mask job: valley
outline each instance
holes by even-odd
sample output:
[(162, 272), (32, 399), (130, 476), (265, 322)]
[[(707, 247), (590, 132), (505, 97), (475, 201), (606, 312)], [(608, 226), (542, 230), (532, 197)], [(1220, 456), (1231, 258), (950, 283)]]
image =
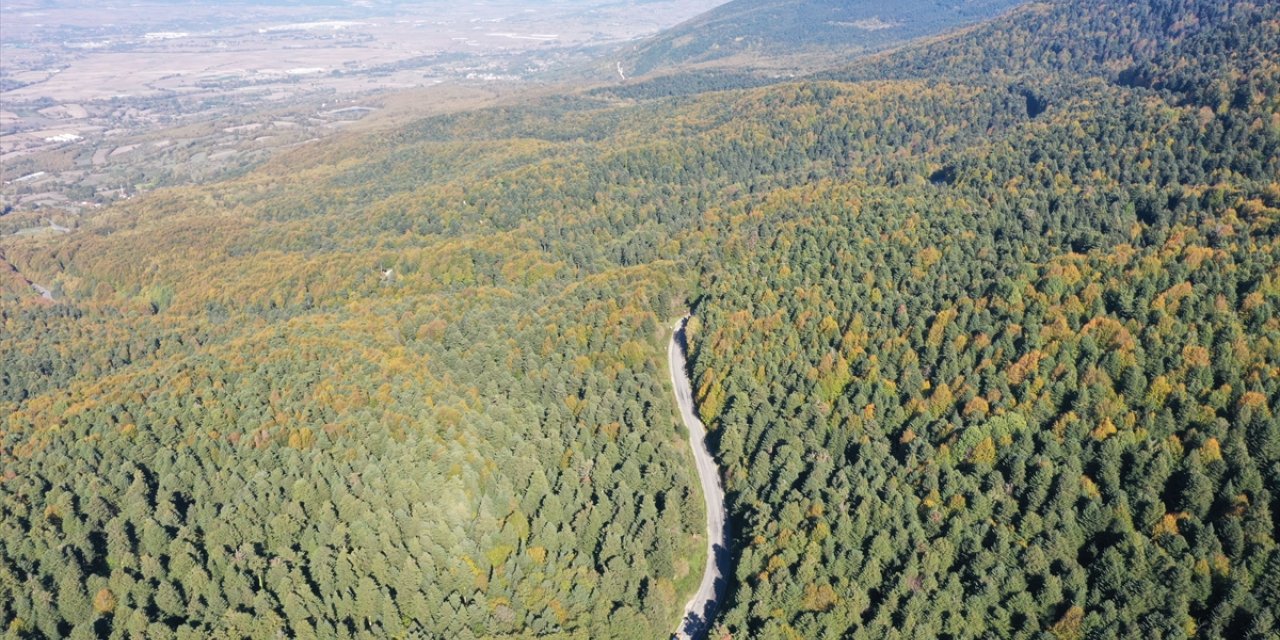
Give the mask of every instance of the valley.
[(118, 7), (68, 1), (14, 0), (0, 7), (0, 19), (5, 24), (0, 84), (0, 197), (6, 210), (40, 210), (67, 223), (95, 207), (151, 189), (230, 176), (254, 166), (273, 153), (326, 137), (390, 106), (392, 119), (410, 99), (389, 92), (412, 90), (412, 111), (418, 114), (472, 108), (559, 81), (589, 60), (593, 50), (646, 35), (713, 7), (716, 1), (639, 0), (617, 3), (564, 0), (531, 6), (516, 0), (492, 0), (461, 5), (429, 3), (231, 3), (235, 9), (152, 0)]

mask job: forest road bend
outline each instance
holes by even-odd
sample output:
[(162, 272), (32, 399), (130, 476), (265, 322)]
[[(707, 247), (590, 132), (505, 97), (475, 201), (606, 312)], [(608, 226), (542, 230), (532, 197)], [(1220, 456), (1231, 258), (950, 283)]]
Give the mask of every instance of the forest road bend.
[(707, 564), (698, 589), (686, 606), (678, 629), (673, 637), (679, 640), (698, 640), (706, 637), (716, 608), (723, 599), (727, 584), (723, 574), (728, 570), (728, 553), (726, 541), (728, 535), (723, 492), (718, 468), (705, 443), (705, 427), (694, 411), (691, 383), (687, 373), (685, 327), (689, 316), (685, 315), (673, 327), (668, 356), (673, 389), (682, 419), (689, 433), (689, 439), (702, 489), (707, 513)]
[(40, 294), (43, 299), (50, 301), (55, 301), (55, 297), (50, 289), (28, 279), (19, 272), (16, 268), (0, 260), (0, 264), (5, 264), (8, 268), (20, 281), (24, 282), (35, 291)]

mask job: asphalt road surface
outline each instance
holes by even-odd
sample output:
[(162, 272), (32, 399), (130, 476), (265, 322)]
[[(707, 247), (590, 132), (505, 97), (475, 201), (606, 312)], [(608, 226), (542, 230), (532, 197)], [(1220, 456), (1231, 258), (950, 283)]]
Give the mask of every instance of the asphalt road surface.
[(707, 517), (707, 564), (698, 590), (687, 604), (675, 637), (681, 640), (696, 640), (706, 637), (717, 606), (725, 592), (726, 583), (723, 573), (727, 571), (728, 555), (726, 544), (727, 529), (724, 505), (724, 496), (718, 468), (705, 443), (705, 427), (695, 413), (691, 386), (686, 365), (685, 316), (675, 324), (669, 348), (669, 368), (680, 413), (689, 433), (690, 443), (704, 495)]

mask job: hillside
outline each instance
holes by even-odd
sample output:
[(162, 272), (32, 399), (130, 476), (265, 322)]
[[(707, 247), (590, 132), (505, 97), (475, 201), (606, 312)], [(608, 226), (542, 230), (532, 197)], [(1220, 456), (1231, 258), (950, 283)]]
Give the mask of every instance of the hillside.
[(769, 61), (796, 55), (835, 54), (843, 56), (876, 50), (992, 17), (1019, 4), (1024, 0), (732, 0), (693, 19), (666, 30), (619, 54), (622, 65), (629, 75), (641, 75), (655, 71), (736, 58), (764, 66), (777, 64)]
[[(1105, 1), (1040, 5), (954, 39), (856, 64), (829, 77), (861, 80), (856, 86), (928, 85), (908, 94), (880, 94), (872, 118), (854, 116), (829, 139), (854, 138), (883, 150), (875, 164), (854, 157), (847, 178), (777, 192), (728, 216), (720, 228), (734, 231), (695, 308), (694, 367), (704, 416), (720, 434), (719, 449), (743, 547), (724, 628), (759, 637), (1133, 637), (1268, 638), (1277, 632), (1280, 421), (1276, 415), (1280, 244), (1280, 35), (1275, 4), (1157, 1), (1120, 6)], [(815, 84), (772, 102), (806, 112), (849, 112), (848, 91)], [(983, 100), (1004, 100), (1006, 121), (956, 111), (962, 105), (998, 115)]]
[[(226, 183), (157, 192), (104, 211), (73, 232), (0, 239), (7, 277), (0, 296), (0, 622), (12, 637), (206, 637), (655, 638), (671, 632), (701, 573), (703, 504), (664, 366), (669, 324), (691, 308), (689, 355), (696, 400), (724, 476), (733, 571), (712, 638), (1054, 637), (1271, 638), (1280, 630), (1280, 374), (1280, 6), (1236, 0), (1060, 1), (1026, 8), (962, 35), (841, 67), (821, 80), (630, 102), (593, 93), (425, 119), (391, 131), (323, 140)], [(28, 280), (55, 290), (53, 303), (22, 284)]]

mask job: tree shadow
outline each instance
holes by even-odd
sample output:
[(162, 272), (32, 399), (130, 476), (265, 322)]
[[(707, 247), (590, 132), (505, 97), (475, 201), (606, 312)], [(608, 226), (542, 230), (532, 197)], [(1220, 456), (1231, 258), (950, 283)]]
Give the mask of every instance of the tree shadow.
[[(717, 576), (713, 584), (713, 598), (709, 599), (701, 611), (688, 613), (682, 621), (679, 631), (679, 637), (694, 640), (701, 640), (707, 637), (710, 630), (720, 603), (724, 601), (728, 591), (728, 581), (727, 577), (731, 568), (731, 554), (726, 545), (713, 545), (713, 555)], [(729, 539), (728, 532), (729, 528), (727, 522), (724, 528), (725, 540)]]

